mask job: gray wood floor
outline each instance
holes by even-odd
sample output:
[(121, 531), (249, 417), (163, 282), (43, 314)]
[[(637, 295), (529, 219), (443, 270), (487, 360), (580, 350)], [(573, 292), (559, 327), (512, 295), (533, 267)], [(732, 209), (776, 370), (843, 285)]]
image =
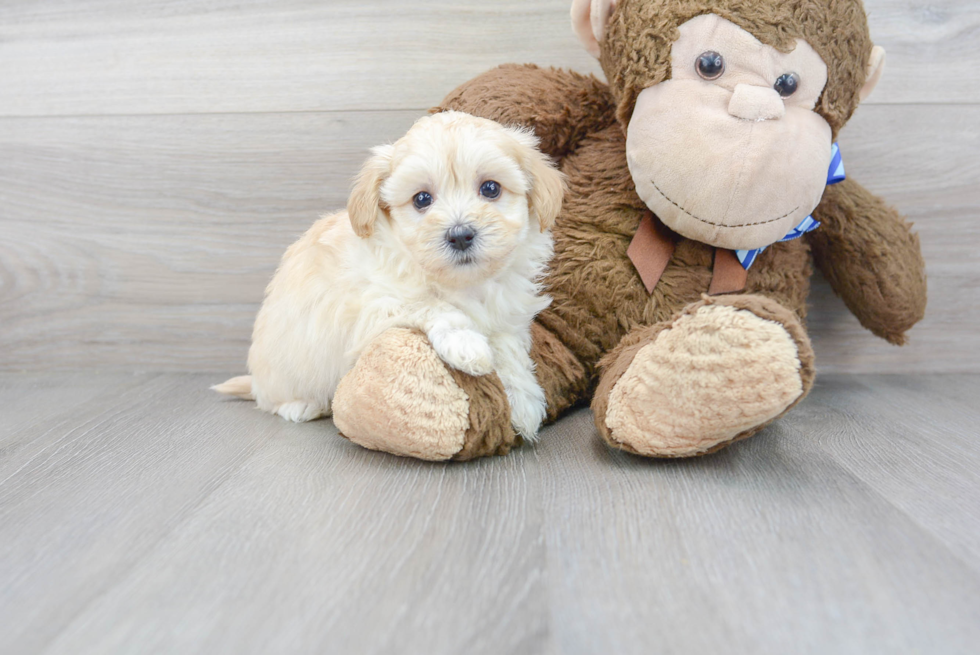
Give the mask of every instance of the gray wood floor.
[(611, 451), (596, 438), (587, 409), (546, 429), (539, 447), (469, 464), (434, 465), (365, 451), (338, 437), (330, 420), (297, 426), (211, 394), (206, 387), (221, 374), (7, 374), (0, 375), (0, 651), (4, 653), (953, 653), (976, 653), (980, 637), (980, 376), (823, 376), (808, 401), (763, 434), (714, 456), (688, 461), (650, 461)]

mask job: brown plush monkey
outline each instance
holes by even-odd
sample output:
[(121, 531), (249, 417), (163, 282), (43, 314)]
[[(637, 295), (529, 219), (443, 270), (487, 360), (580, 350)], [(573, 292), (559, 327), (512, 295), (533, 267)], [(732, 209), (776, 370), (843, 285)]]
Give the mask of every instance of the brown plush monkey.
[[(881, 76), (884, 52), (872, 45), (861, 0), (573, 0), (573, 27), (588, 50), (599, 58), (609, 84), (569, 72), (509, 64), (480, 76), (450, 94), (440, 108), (461, 110), (506, 123), (532, 127), (570, 181), (564, 207), (554, 231), (556, 251), (546, 286), (555, 300), (534, 325), (533, 356), (552, 420), (570, 407), (591, 400), (598, 432), (612, 446), (649, 457), (681, 457), (707, 453), (753, 434), (801, 400), (813, 385), (814, 360), (804, 324), (812, 261), (866, 329), (897, 345), (924, 313), (926, 286), (918, 239), (900, 215), (851, 179), (828, 186), (839, 166), (834, 145), (838, 133)], [(368, 351), (341, 386), (334, 402), (335, 422), (348, 438), (373, 448), (430, 459), (462, 459), (508, 451), (515, 442), (502, 387), (493, 375), (475, 379), (443, 367), (419, 334), (391, 330)], [(447, 408), (461, 390), (468, 400), (467, 430)], [(394, 435), (414, 434), (410, 451), (386, 446)]]

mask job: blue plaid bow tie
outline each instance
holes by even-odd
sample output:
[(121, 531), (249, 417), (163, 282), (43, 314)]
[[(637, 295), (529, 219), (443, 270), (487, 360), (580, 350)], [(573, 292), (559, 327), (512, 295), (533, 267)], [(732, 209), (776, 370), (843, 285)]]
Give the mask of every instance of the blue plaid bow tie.
[[(846, 178), (839, 147), (835, 142), (832, 147), (832, 159), (828, 173), (827, 185), (837, 184)], [(792, 240), (800, 237), (804, 234), (817, 229), (821, 224), (811, 216), (807, 216), (803, 221), (780, 240), (780, 242)], [(768, 246), (749, 250), (736, 250), (735, 253), (739, 261), (745, 270), (749, 269), (759, 254)]]

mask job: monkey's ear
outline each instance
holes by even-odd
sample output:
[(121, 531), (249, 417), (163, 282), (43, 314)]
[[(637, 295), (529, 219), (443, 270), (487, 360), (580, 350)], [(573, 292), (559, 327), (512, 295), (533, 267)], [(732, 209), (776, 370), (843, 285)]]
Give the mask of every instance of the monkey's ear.
[(863, 102), (873, 92), (883, 73), (885, 61), (885, 49), (879, 46), (874, 46), (871, 53), (868, 64), (866, 80), (859, 93), (860, 100)]
[(372, 156), (366, 162), (355, 180), (347, 205), (348, 215), (353, 229), (358, 236), (365, 238), (373, 235), (374, 225), (379, 212), (383, 210), (381, 199), (381, 185), (390, 174), (391, 159), (393, 146), (388, 145), (372, 148)]
[(615, 8), (617, 0), (573, 0), (571, 15), (573, 29), (587, 51), (595, 57), (599, 58), (600, 50), (599, 44), (603, 39), (608, 21)]

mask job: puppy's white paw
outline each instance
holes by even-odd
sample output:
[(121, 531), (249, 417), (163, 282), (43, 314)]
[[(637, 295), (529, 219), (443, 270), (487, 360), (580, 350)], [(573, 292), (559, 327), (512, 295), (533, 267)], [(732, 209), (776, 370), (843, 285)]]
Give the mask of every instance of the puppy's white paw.
[(325, 409), (320, 405), (316, 403), (310, 403), (303, 401), (292, 401), (278, 406), (275, 413), (288, 420), (294, 422), (305, 422), (313, 420), (326, 414)]
[(480, 376), (490, 374), (494, 369), (493, 353), (488, 340), (485, 336), (475, 331), (467, 329), (457, 329), (429, 335), (430, 341), (435, 351), (443, 361), (451, 367), (473, 376)]
[(508, 398), (511, 408), (511, 422), (516, 432), (529, 441), (535, 441), (538, 431), (546, 415), (546, 403), (543, 392), (537, 388), (533, 393), (526, 392), (508, 391)]

